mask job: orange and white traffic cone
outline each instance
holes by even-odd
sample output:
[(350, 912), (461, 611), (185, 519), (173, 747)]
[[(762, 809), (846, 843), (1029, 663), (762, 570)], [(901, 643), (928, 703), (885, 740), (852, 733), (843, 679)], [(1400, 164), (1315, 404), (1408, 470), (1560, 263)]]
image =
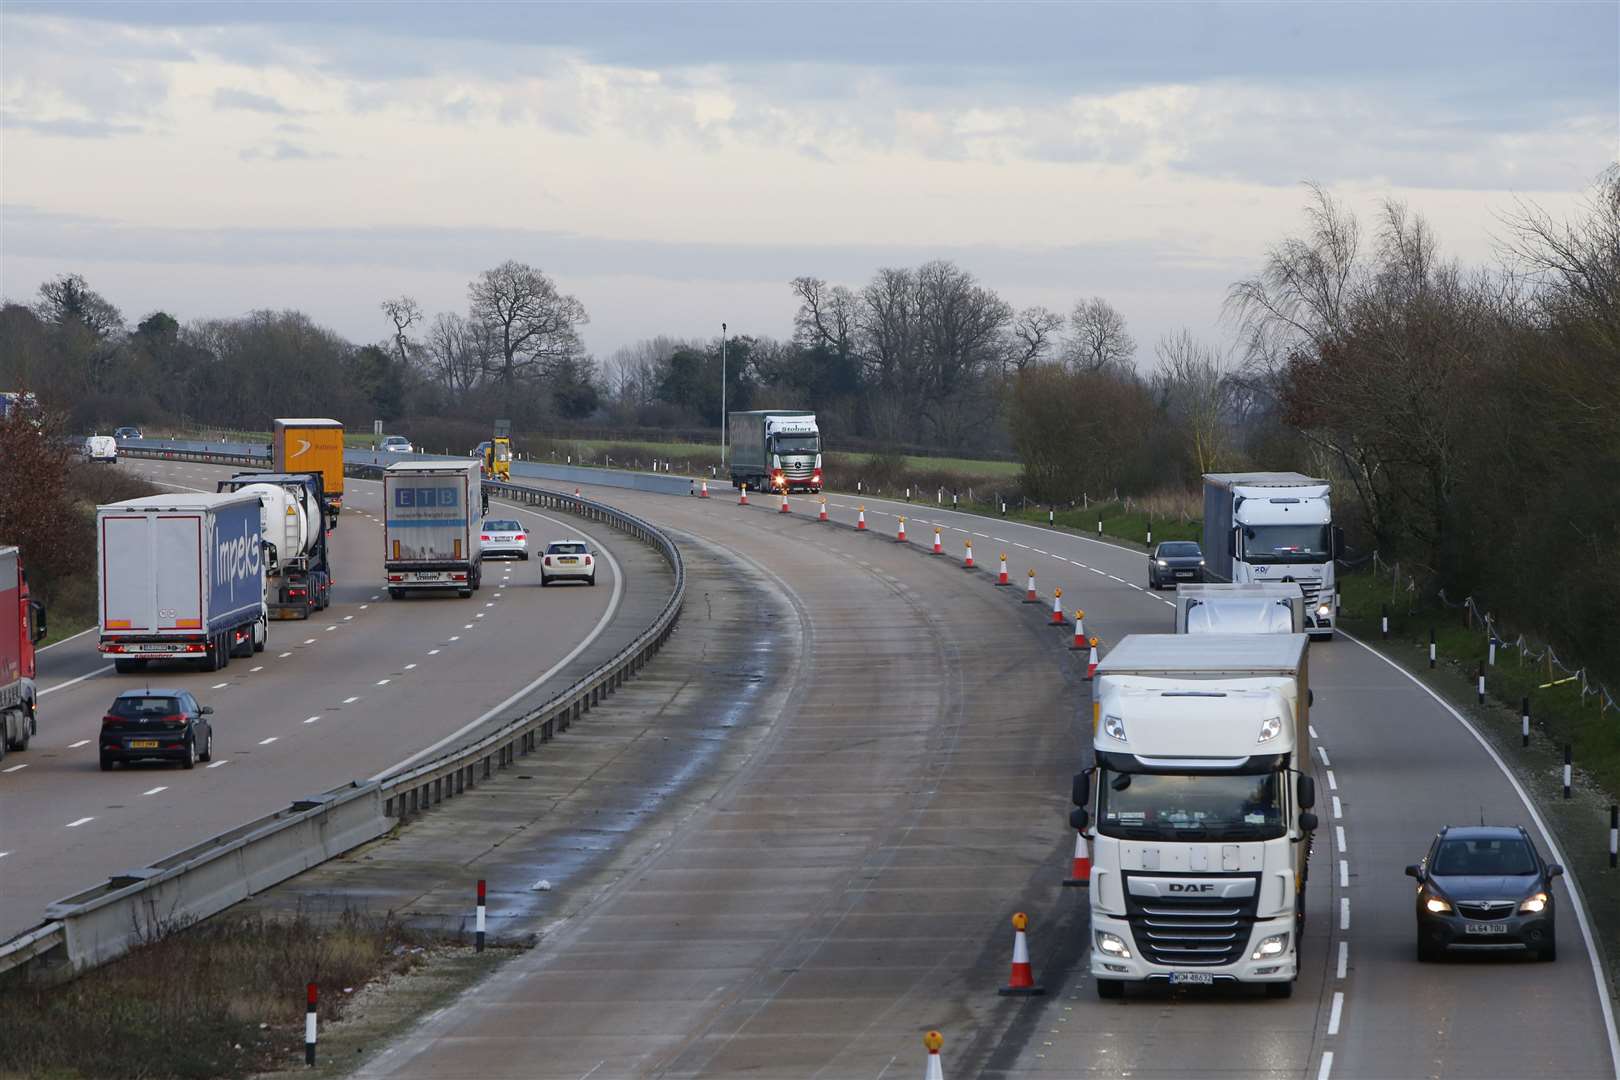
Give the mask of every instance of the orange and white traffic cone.
[(1054, 591), (1052, 612), (1050, 625), (1057, 626), (1064, 626), (1066, 623), (1062, 609), (1061, 602), (1062, 591), (1060, 587), (1056, 587)]
[(1028, 569), (1026, 595), (1023, 602), (1032, 604), (1039, 602), (1035, 584), (1036, 576), (1036, 572), (1034, 568)]
[(1076, 843), (1071, 872), (1071, 877), (1062, 883), (1065, 887), (1088, 887), (1092, 865), (1087, 840), (1084, 831), (1076, 830)]
[(936, 555), (943, 555), (941, 532), (941, 528), (936, 526), (934, 529), (934, 535), (932, 553)]
[(964, 543), (965, 547), (965, 552), (963, 566), (966, 569), (973, 569), (974, 563), (972, 549), (971, 539), (965, 539)]
[(1015, 933), (1013, 956), (1008, 984), (997, 991), (1002, 996), (1031, 996), (1043, 994), (1045, 990), (1035, 983), (1029, 958), (1026, 937), (1028, 918), (1024, 912), (1018, 912), (1011, 917)]
[(943, 1035), (937, 1030), (930, 1030), (924, 1037), (924, 1044), (928, 1054), (927, 1063), (924, 1080), (944, 1080), (940, 1054), (943, 1043)]
[(1001, 552), (999, 562), (999, 571), (997, 581), (994, 583), (998, 586), (1007, 586), (1011, 583), (1009, 581), (1006, 552)]
[(783, 491), (779, 513), (783, 514), (787, 514), (791, 513), (787, 492)]
[(904, 516), (899, 516), (898, 522), (897, 542), (902, 543), (907, 542), (906, 529), (906, 520)]
[(1098, 638), (1094, 636), (1089, 639), (1089, 653), (1085, 681), (1093, 681), (1098, 665)]
[(1084, 629), (1084, 609), (1077, 609), (1074, 614), (1075, 631), (1071, 651), (1084, 651), (1087, 647), (1087, 640)]
[(858, 519), (856, 527), (858, 531), (865, 531), (867, 527), (866, 524), (864, 506), (860, 506), (858, 513)]
[(829, 522), (827, 507), (827, 501), (825, 496), (821, 496), (819, 504), (819, 508), (818, 521), (823, 522)]
[(701, 483), (699, 498), (705, 499), (710, 498), (706, 478)]
[(738, 505), (748, 505), (747, 490), (747, 486), (746, 483), (740, 485), (740, 494), (739, 496)]

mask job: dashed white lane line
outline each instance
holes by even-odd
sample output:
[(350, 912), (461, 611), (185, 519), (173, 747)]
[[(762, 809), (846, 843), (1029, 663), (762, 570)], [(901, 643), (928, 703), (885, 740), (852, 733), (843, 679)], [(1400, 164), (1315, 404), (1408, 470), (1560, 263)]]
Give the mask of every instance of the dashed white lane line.
[(361, 698), (358, 696), (351, 696), (343, 700), (342, 704), (351, 704), (357, 702)]
[(1107, 576), (1105, 571), (1098, 568), (1092, 567), (1088, 567), (1092, 572), (1100, 576)]
[(383, 686), (388, 685), (392, 680), (388, 678), (384, 678), (376, 681), (376, 686)]
[(222, 682), (217, 684), (213, 684), (211, 688), (215, 690), (226, 688), (229, 686), (229, 682)]
[(1315, 739), (1319, 738), (1318, 734), (1313, 725), (1308, 725), (1308, 731), (1310, 738)]
[(1334, 992), (1327, 1032), (1330, 1037), (1338, 1034), (1342, 1016), (1344, 995), (1342, 991)]
[(1346, 851), (1346, 844), (1344, 827), (1338, 824), (1335, 828), (1337, 846), (1337, 850), (1342, 854)]
[(366, 610), (369, 608), (369, 604), (362, 604), (358, 606), (360, 610)]
[(370, 600), (375, 601), (380, 599), (380, 594), (378, 595), (374, 595), (370, 597)]
[(1126, 583), (1123, 579), (1115, 575), (1111, 574), (1105, 575), (1111, 580), (1115, 581), (1122, 584)]
[(0, 772), (7, 773), (11, 773), (19, 771), (28, 767), (28, 763), (23, 763), (0, 770)]
[(1328, 781), (1330, 791), (1336, 791), (1338, 787), (1335, 774), (1332, 769), (1328, 769), (1326, 774)]
[(474, 624), (465, 624), (463, 628), (465, 630), (469, 630), (474, 628)]
[(1017, 542), (1013, 542), (1013, 545), (1019, 548), (1027, 550), (1032, 550), (1029, 545)]
[(1350, 922), (1350, 902), (1348, 897), (1341, 898), (1340, 913), (1340, 927), (1341, 931), (1348, 931)]
[(479, 612), (481, 613), (475, 613), (475, 618), (481, 618), (485, 617), (485, 613)]
[(310, 645), (315, 644), (317, 639), (312, 638), (304, 640), (303, 645)]
[(306, 718), (303, 722), (305, 724), (312, 724), (320, 720), (321, 716), (318, 714)]
[(1142, 587), (1135, 583), (1127, 583), (1128, 587), (1140, 592), (1140, 591), (1144, 591)]
[(207, 768), (212, 769), (218, 768), (228, 763), (229, 759), (222, 759), (208, 765)]
[(1339, 796), (1335, 795), (1332, 798), (1333, 815), (1335, 819), (1342, 818), (1342, 804)]
[[(455, 642), (460, 640), (460, 635), (451, 635), (448, 640), (451, 642)], [(468, 626), (466, 629), (470, 629), (472, 627)]]
[(9, 855), (12, 852), (6, 851), (0, 851), (0, 858), (3, 858)]
[(486, 602), (485, 607), (489, 608), (494, 606), (494, 601)]
[(145, 796), (155, 795), (164, 791), (168, 790), (168, 787), (160, 785), (141, 793)]
[(1336, 972), (1337, 979), (1344, 979), (1347, 973), (1348, 953), (1348, 942), (1340, 941), (1338, 949), (1338, 956)]
[(277, 741), (279, 737), (275, 736), (271, 736), (259, 741), (260, 746), (268, 745)]
[(284, 652), (280, 654), (279, 653), (278, 658), (288, 658), (293, 654), (290, 652)]
[(343, 621), (350, 621), (355, 617), (352, 615), (347, 615), (343, 617)]
[(1048, 552), (1042, 549), (1036, 548), (1029, 549), (1032, 550), (1036, 553), (1044, 556), (1049, 554)]
[(1325, 1051), (1322, 1056), (1321, 1062), (1317, 1076), (1317, 1080), (1330, 1080), (1334, 1055), (1333, 1051)]
[(500, 592), (496, 592), (494, 595), (496, 599), (497, 599), (501, 598), (503, 594)]
[(1338, 864), (1339, 868), (1340, 888), (1348, 888), (1348, 862), (1344, 859), (1340, 859)]
[(261, 664), (260, 666), (256, 666), (250, 669), (250, 673), (258, 672), (263, 670), (263, 666)]
[(404, 665), (403, 670), (409, 671), (414, 669), (418, 666), (415, 662)]
[(68, 823), (65, 827), (70, 828), (76, 828), (94, 820), (94, 816), (87, 816)]
[(1323, 764), (1326, 767), (1331, 767), (1331, 762), (1328, 753), (1325, 747), (1318, 746), (1318, 751)]
[(431, 656), (439, 654), (441, 650), (436, 648), (428, 651), (427, 655)]
[(106, 673), (113, 670), (112, 665), (107, 666), (55, 685), (37, 691), (37, 696), (45, 696), (78, 684)]
[(68, 747), (70, 749), (79, 748), (89, 744), (92, 741), (88, 739), (83, 739), (70, 744)]

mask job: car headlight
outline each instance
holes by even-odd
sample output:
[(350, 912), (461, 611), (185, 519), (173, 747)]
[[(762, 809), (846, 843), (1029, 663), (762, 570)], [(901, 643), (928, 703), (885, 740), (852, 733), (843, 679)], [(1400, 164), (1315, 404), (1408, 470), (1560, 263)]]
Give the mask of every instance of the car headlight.
[(1110, 932), (1098, 931), (1094, 933), (1096, 948), (1104, 954), (1121, 959), (1132, 959), (1132, 954), (1126, 942), (1119, 936)]
[(1262, 722), (1257, 740), (1258, 743), (1264, 743), (1278, 736), (1282, 729), (1282, 722), (1280, 716), (1266, 717)]
[(1168, 566), (1167, 560), (1162, 559), (1156, 559), (1155, 561), (1157, 566), (1163, 568)]
[(1425, 904), (1426, 909), (1433, 913), (1443, 913), (1450, 912), (1452, 908), (1449, 902), (1437, 896), (1431, 895), (1426, 899)]
[(1127, 738), (1125, 726), (1121, 717), (1107, 714), (1104, 718), (1104, 731), (1108, 736), (1124, 742)]
[(1275, 957), (1285, 953), (1290, 939), (1289, 933), (1283, 933), (1266, 937), (1257, 945), (1250, 958), (1257, 961)]
[(1199, 561), (1199, 566), (1203, 568), (1206, 564), (1205, 560), (1201, 558)]
[(1548, 894), (1539, 892), (1522, 901), (1518, 908), (1521, 913), (1540, 913), (1546, 909), (1549, 899)]
[(1329, 615), (1331, 611), (1330, 605), (1323, 603), (1325, 604), (1320, 604), (1316, 610), (1316, 614), (1320, 617), (1325, 617)]

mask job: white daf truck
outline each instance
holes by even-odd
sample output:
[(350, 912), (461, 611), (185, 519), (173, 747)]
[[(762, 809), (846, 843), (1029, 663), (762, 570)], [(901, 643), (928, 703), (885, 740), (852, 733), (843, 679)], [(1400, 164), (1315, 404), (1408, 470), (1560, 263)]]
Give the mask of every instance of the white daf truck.
[(1326, 481), (1292, 473), (1205, 474), (1203, 543), (1208, 581), (1237, 583), (1274, 582), (1298, 583), (1305, 595), (1307, 632), (1314, 636), (1331, 637), (1338, 613), (1334, 559), (1342, 550), (1342, 531), (1333, 526), (1330, 485)]
[(1136, 635), (1126, 637), (1100, 662), (1093, 685), (1095, 767), (1075, 776), (1071, 823), (1091, 840), (1090, 970), (1101, 998), (1121, 997), (1128, 983), (1162, 982), (1174, 985), (1263, 984), (1269, 997), (1289, 997), (1297, 976), (1309, 853), (1316, 820), (1309, 753), (1308, 638), (1300, 634)]

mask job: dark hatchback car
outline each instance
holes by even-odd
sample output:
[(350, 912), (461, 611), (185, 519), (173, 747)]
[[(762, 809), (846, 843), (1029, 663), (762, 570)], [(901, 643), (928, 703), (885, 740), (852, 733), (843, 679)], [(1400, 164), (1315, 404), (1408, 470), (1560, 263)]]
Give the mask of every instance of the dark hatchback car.
[(177, 762), (184, 768), (192, 769), (198, 761), (208, 762), (212, 756), (211, 708), (199, 705), (189, 692), (176, 689), (127, 690), (116, 697), (103, 718), (100, 739), (100, 766), (103, 771), (111, 770), (116, 763), (143, 760), (163, 760)]
[(1205, 578), (1205, 565), (1200, 546), (1194, 541), (1166, 541), (1160, 543), (1149, 556), (1149, 568), (1148, 581), (1151, 588), (1159, 589), (1175, 585), (1180, 582), (1203, 582)]
[(1544, 862), (1523, 827), (1447, 827), (1436, 836), (1422, 864), (1406, 867), (1406, 873), (1418, 881), (1416, 904), (1418, 960), (1429, 961), (1441, 958), (1448, 950), (1527, 952), (1544, 961), (1556, 960), (1554, 878), (1563, 875), (1562, 866)]

